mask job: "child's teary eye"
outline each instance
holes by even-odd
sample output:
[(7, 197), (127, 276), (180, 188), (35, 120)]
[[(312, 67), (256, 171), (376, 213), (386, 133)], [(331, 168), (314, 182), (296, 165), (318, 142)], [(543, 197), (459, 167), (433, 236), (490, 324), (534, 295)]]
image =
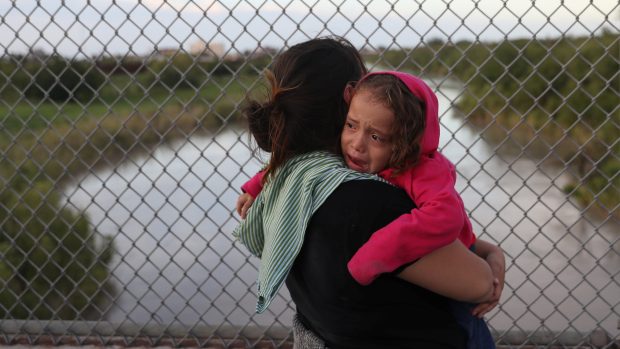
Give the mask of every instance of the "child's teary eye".
[(372, 134), (371, 137), (374, 141), (381, 142), (383, 142), (383, 138), (377, 134)]

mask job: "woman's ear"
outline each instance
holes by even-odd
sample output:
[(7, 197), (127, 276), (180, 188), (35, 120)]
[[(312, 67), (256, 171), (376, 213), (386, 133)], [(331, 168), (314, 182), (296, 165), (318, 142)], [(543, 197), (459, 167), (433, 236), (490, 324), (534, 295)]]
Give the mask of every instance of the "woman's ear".
[(354, 91), (354, 87), (353, 84), (349, 83), (348, 83), (345, 88), (343, 93), (343, 97), (347, 105), (349, 105), (351, 101), (352, 96)]

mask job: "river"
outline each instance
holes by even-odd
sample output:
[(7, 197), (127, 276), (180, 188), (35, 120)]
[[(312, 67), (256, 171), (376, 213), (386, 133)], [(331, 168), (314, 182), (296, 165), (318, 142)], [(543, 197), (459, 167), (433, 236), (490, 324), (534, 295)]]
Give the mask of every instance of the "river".
[[(247, 133), (237, 128), (229, 128), (214, 137), (197, 136), (160, 146), (148, 155), (136, 155), (114, 168), (103, 168), (87, 174), (64, 190), (67, 205), (78, 210), (84, 210), (98, 233), (113, 236), (117, 252), (113, 262), (112, 276), (119, 292), (107, 315), (109, 321), (129, 321), (137, 323), (221, 324), (246, 325), (250, 321), (266, 326), (278, 321), (283, 325), (290, 325), (294, 307), (284, 287), (265, 314), (254, 314), (255, 299), (254, 292), (257, 262), (240, 244), (234, 244), (231, 234), (238, 221), (233, 212), (239, 186), (259, 169), (260, 163), (250, 152)], [(487, 316), (491, 327), (500, 330), (514, 329), (533, 330), (540, 328), (555, 331), (574, 330), (588, 332), (601, 325), (613, 336), (618, 336), (617, 324), (620, 312), (620, 229), (616, 223), (597, 220), (582, 215), (578, 206), (560, 190), (567, 180), (562, 168), (538, 164), (535, 159), (498, 153), (458, 116), (450, 102), (458, 97), (458, 87), (447, 85), (438, 89), (442, 127), (441, 143), (444, 154), (456, 164), (459, 173), (458, 186), (477, 233), (482, 238), (499, 243), (506, 252), (507, 262), (506, 286), (499, 307)]]

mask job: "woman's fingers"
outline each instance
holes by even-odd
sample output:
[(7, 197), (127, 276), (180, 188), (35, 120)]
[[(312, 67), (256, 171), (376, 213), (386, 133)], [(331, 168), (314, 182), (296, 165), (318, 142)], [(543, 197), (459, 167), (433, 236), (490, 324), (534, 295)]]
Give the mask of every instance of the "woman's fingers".
[(472, 311), (472, 316), (482, 317), (489, 312), (498, 305), (502, 290), (499, 281), (496, 277), (493, 281), (493, 286), (494, 286), (492, 298), (488, 301), (483, 303), (478, 304)]
[(481, 318), (487, 313), (497, 306), (498, 302), (494, 301), (495, 302), (488, 302), (482, 303), (476, 306), (472, 312), (472, 315)]

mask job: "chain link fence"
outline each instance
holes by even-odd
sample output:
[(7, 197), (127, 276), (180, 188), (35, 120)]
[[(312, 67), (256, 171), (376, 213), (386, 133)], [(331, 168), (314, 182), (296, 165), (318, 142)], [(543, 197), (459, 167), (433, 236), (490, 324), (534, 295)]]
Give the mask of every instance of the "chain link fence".
[(238, 112), (246, 95), (264, 93), (262, 74), (280, 50), (313, 37), (336, 34), (353, 41), (371, 69), (398, 69), (421, 75), (435, 88), (441, 102), (442, 150), (458, 167), (460, 190), (478, 236), (501, 245), (507, 256), (506, 286), (499, 306), (486, 317), (499, 344), (516, 346), (617, 348), (620, 331), (620, 159), (620, 88), (619, 7), (616, 1), (349, 1), (217, 1), (129, 0), (125, 1), (0, 1), (0, 14), (0, 216), (0, 344), (157, 345), (216, 347), (290, 347), (293, 304), (284, 288), (265, 314), (254, 314), (257, 261), (232, 239), (231, 230), (240, 222), (233, 209), (241, 184), (257, 171), (266, 155), (256, 153)]

